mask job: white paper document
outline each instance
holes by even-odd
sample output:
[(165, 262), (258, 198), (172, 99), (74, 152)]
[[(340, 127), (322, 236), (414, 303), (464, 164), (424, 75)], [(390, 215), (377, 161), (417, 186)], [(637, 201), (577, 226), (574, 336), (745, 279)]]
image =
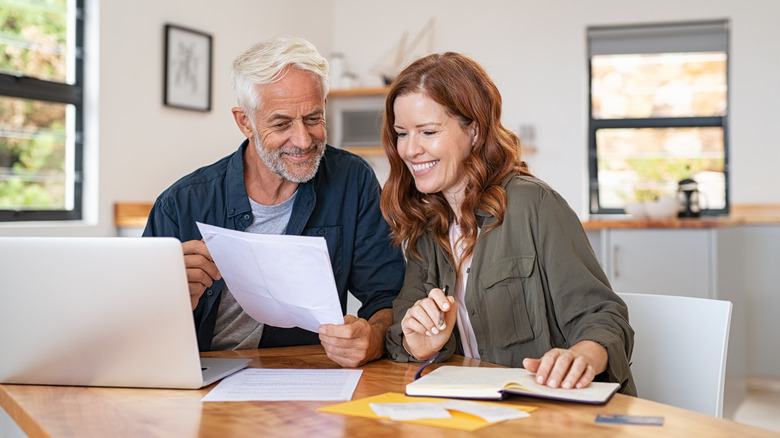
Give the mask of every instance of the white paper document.
[(363, 370), (341, 369), (265, 369), (249, 368), (241, 371), (225, 378), (201, 400), (205, 402), (212, 401), (349, 401), (352, 397)]
[(420, 402), (418, 403), (370, 403), (369, 405), (376, 415), (380, 417), (388, 417), (392, 420), (397, 421), (410, 421), (424, 419), (430, 419), (451, 418), (449, 411), (443, 407), (437, 402)]
[(493, 423), (512, 419), (529, 417), (529, 413), (509, 407), (490, 405), (469, 401), (449, 400), (448, 401), (436, 402), (394, 403), (373, 403), (369, 405), (376, 415), (382, 417), (389, 417), (395, 421), (406, 421), (424, 419), (451, 418), (450, 410), (459, 411), (483, 418), (486, 422)]
[(259, 322), (273, 326), (286, 328), (297, 326), (315, 333), (322, 324), (343, 324), (344, 320), (332, 270), (325, 239), (321, 237), (282, 235), (266, 235), (243, 232), (197, 223), (208, 249), (228, 288), (246, 313)]

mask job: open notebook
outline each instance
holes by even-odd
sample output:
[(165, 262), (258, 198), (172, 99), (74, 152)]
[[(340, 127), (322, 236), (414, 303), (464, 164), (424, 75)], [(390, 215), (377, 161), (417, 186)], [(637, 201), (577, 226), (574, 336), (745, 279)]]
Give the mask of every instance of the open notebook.
[(535, 382), (533, 373), (521, 368), (508, 368), (442, 366), (406, 385), (406, 396), (417, 396), (480, 399), (502, 399), (511, 394), (517, 395), (591, 404), (605, 404), (619, 388), (621, 384), (609, 382), (591, 382), (586, 388), (574, 389), (550, 388)]
[(248, 366), (249, 359), (220, 359), (199, 357), (181, 245), (178, 240), (170, 238), (90, 237), (0, 237), (0, 383), (193, 389), (200, 388)]

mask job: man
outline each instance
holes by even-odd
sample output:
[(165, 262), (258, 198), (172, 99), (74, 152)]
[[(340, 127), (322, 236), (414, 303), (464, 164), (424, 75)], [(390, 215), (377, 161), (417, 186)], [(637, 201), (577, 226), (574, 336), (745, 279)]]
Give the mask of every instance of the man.
[[(358, 156), (326, 145), (325, 112), (328, 87), (328, 64), (311, 43), (300, 38), (278, 37), (252, 46), (234, 61), (231, 78), (240, 105), (231, 110), (238, 127), (247, 138), (236, 152), (179, 180), (158, 197), (150, 214), (143, 236), (174, 236), (182, 241), (199, 346), (201, 351), (313, 344), (320, 342), (331, 359), (345, 367), (358, 366), (383, 356), (386, 331), (392, 323), (392, 302), (403, 284), (404, 258), (390, 243), (388, 226), (379, 209), (380, 186), (371, 168)], [(256, 233), (324, 236), (327, 243), (342, 309), (346, 310), (347, 291), (352, 292), (362, 303), (358, 316), (346, 315), (343, 325), (322, 325), (317, 334), (298, 328), (285, 329), (260, 324), (244, 313), (226, 286), (197, 229), (196, 221), (226, 228)]]

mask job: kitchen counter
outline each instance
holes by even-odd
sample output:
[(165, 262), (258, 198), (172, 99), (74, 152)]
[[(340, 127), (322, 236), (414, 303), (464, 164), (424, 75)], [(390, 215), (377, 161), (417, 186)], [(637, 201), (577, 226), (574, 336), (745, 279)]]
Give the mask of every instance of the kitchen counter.
[(585, 230), (616, 229), (703, 229), (747, 225), (775, 225), (780, 224), (780, 205), (768, 204), (743, 204), (732, 206), (730, 216), (708, 216), (697, 218), (644, 219), (635, 219), (628, 216), (612, 216), (594, 217), (582, 222)]

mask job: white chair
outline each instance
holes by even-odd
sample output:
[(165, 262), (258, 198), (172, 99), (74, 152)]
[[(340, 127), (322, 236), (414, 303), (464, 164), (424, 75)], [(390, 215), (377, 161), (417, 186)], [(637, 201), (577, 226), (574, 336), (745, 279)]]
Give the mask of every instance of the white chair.
[(629, 312), (629, 321), (635, 333), (631, 370), (636, 384), (639, 397), (702, 413), (716, 417), (722, 418), (728, 340), (732, 309), (732, 303), (728, 301), (665, 295), (621, 293), (620, 297), (625, 301)]

